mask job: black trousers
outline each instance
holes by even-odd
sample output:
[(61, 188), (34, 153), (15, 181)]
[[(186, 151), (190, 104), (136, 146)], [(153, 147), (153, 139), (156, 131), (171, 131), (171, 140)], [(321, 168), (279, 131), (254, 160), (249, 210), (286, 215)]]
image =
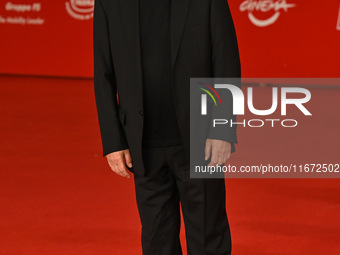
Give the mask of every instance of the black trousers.
[(144, 255), (181, 255), (182, 253), (179, 237), (180, 225), (180, 206), (181, 204), (185, 227), (187, 243), (188, 255), (225, 255), (231, 253), (231, 239), (228, 221), (225, 206), (225, 184), (224, 179), (190, 179), (189, 164), (182, 145), (159, 147), (144, 147), (143, 152), (144, 161), (146, 172), (145, 176), (134, 175), (137, 204), (142, 225), (142, 247)]

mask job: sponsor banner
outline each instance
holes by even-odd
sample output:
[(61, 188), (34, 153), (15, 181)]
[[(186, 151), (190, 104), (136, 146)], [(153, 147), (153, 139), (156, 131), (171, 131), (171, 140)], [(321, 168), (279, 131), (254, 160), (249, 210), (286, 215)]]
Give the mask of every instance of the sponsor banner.
[(94, 6), (94, 0), (67, 0), (65, 4), (67, 12), (70, 16), (76, 19), (81, 20), (86, 20), (91, 19), (93, 18)]
[(31, 25), (40, 25), (44, 24), (44, 19), (40, 17), (39, 16), (41, 9), (41, 3), (39, 2), (23, 4), (14, 3), (9, 1), (4, 4), (4, 8), (5, 10), (9, 15), (4, 16), (0, 16), (0, 23), (5, 24), (10, 24)]
[[(228, 0), (235, 23), (239, 43), (242, 67), (242, 76), (247, 77), (339, 77), (339, 73), (340, 17), (340, 4), (338, 0), (319, 1), (315, 0)], [(0, 73), (41, 75), (87, 77), (93, 77), (92, 27), (94, 0), (1, 0), (0, 5), (0, 32), (3, 37), (0, 44), (1, 59), (0, 64)]]
[[(282, 13), (287, 12), (291, 8), (296, 7), (296, 3), (290, 3), (285, 0), (244, 0), (240, 6), (240, 12), (247, 12), (250, 22), (259, 27), (266, 27), (276, 23), (280, 17)], [(261, 18), (257, 16), (267, 16)]]
[(340, 65), (339, 51), (340, 39), (340, 34), (338, 29), (339, 4), (338, 0), (319, 1), (313, 0), (308, 1), (300, 0), (238, 0), (229, 2), (236, 27), (239, 42), (242, 65), (242, 74), (246, 77), (339, 77), (340, 73), (337, 67)]
[(1, 58), (0, 65), (0, 73), (17, 74), (58, 76), (85, 77), (93, 77), (92, 28), (94, 0), (57, 0), (53, 1), (47, 0), (2, 0), (0, 3), (0, 34), (3, 35), (0, 45)]

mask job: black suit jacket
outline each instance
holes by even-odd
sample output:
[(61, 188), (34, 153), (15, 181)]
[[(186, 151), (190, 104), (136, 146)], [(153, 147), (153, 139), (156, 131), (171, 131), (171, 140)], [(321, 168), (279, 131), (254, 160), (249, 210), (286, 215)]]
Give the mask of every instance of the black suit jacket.
[[(129, 148), (133, 162), (133, 172), (140, 174), (144, 173), (142, 154), (143, 112), (143, 91), (140, 40), (139, 29), (139, 5), (138, 0), (95, 0), (93, 29), (94, 49), (94, 87), (104, 155), (120, 150)], [(173, 71), (174, 89), (177, 116), (184, 145), (189, 156), (190, 139), (189, 130), (190, 77), (240, 77), (240, 61), (235, 31), (227, 0), (172, 0), (171, 9), (171, 58)], [(228, 130), (224, 139), (230, 142), (236, 142), (236, 131)], [(232, 118), (232, 107), (227, 114)]]

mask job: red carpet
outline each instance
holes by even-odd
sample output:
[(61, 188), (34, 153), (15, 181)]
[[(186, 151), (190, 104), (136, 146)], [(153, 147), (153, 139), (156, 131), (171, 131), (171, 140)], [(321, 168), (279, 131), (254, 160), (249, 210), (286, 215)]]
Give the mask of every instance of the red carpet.
[[(141, 254), (140, 235), (140, 225), (134, 197), (133, 181), (121, 178), (112, 173), (101, 155), (100, 138), (94, 100), (92, 80), (0, 76), (0, 116), (0, 254), (46, 255), (93, 254), (136, 255)], [(340, 179), (227, 179), (227, 205), (232, 234), (234, 255), (281, 255), (320, 254), (335, 255), (340, 254)], [(238, 152), (233, 157), (231, 163), (249, 165), (259, 163), (339, 163), (340, 128), (339, 103), (340, 90), (329, 90), (313, 89), (309, 108), (314, 117), (304, 119), (301, 123), (302, 128), (295, 130), (260, 129), (240, 128)], [(261, 88), (264, 96), (270, 88)], [(325, 109), (333, 109), (328, 114)]]

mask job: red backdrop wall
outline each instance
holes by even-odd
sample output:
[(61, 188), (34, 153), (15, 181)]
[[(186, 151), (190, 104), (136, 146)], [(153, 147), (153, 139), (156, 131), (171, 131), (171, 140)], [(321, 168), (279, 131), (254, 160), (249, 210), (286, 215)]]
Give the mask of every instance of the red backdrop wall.
[[(238, 36), (244, 77), (339, 77), (340, 57), (340, 0), (330, 0), (324, 1), (314, 0), (229, 0)], [(92, 21), (94, 0), (0, 0), (0, 73), (84, 77), (93, 77), (92, 42)]]

